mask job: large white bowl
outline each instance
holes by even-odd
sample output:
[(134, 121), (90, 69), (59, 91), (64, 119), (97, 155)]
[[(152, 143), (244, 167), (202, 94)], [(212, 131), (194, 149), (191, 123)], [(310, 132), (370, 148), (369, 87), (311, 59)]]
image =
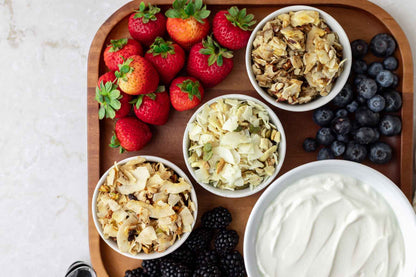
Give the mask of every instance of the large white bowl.
[(321, 161), (313, 162), (297, 167), (281, 176), (272, 184), (268, 188), (261, 196), (256, 203), (249, 217), (246, 227), (244, 241), (244, 258), (248, 276), (261, 276), (257, 266), (256, 257), (256, 244), (258, 229), (262, 221), (264, 212), (272, 203), (280, 192), (300, 179), (310, 176), (322, 173), (337, 173), (355, 178), (369, 185), (382, 196), (391, 207), (396, 217), (403, 236), (405, 252), (405, 263), (403, 273), (399, 277), (414, 277), (416, 273), (416, 264), (414, 260), (416, 256), (416, 218), (415, 213), (408, 200), (399, 188), (389, 179), (379, 172), (367, 166), (354, 162), (339, 160), (327, 160)]
[[(290, 6), (275, 11), (267, 16), (261, 21), (258, 24), (253, 31), (250, 37), (246, 48), (245, 59), (247, 73), (251, 83), (255, 89), (266, 101), (275, 106), (282, 109), (295, 112), (302, 112), (316, 109), (328, 103), (341, 91), (348, 79), (350, 73), (352, 61), (352, 54), (349, 39), (341, 25), (331, 16), (327, 13), (319, 9), (313, 7), (300, 5)], [(251, 60), (252, 45), (257, 32), (269, 21), (277, 17), (278, 15), (292, 11), (298, 11), (301, 10), (313, 10), (318, 11), (327, 24), (331, 29), (333, 31), (338, 34), (340, 43), (343, 47), (343, 58), (347, 59), (344, 65), (344, 69), (340, 76), (337, 78), (331, 91), (327, 96), (322, 97), (320, 96), (309, 103), (292, 105), (284, 102), (277, 102), (275, 98), (270, 95), (259, 86), (253, 73), (252, 68), (252, 58)]]
[[(163, 252), (154, 252), (148, 254), (141, 252), (135, 255), (128, 253), (121, 252), (118, 247), (116, 242), (110, 239), (105, 239), (103, 233), (102, 227), (98, 219), (96, 211), (97, 211), (97, 197), (99, 192), (99, 188), (105, 181), (110, 170), (113, 166), (102, 175), (102, 176), (98, 182), (93, 194), (92, 203), (92, 213), (94, 222), (97, 230), (101, 237), (112, 249), (121, 254), (130, 258), (143, 260), (154, 259), (160, 258), (167, 255), (171, 253), (181, 246), (186, 240), (190, 234), (190, 232), (183, 234), (181, 238)], [(171, 162), (165, 159), (159, 157), (151, 156), (147, 156), (143, 155), (142, 157), (146, 159), (146, 161), (151, 162), (162, 163), (167, 167), (173, 169), (175, 172), (192, 186), (191, 194), (191, 198), (195, 205), (196, 210), (193, 215), (195, 219), (193, 223), (192, 228), (194, 227), (197, 216), (198, 205), (197, 200), (196, 194), (191, 182), (184, 172), (177, 166)], [(118, 162), (118, 166), (127, 163), (128, 161), (138, 158), (137, 157), (131, 157)]]
[[(204, 188), (210, 192), (217, 195), (229, 198), (236, 198), (245, 197), (257, 193), (271, 183), (276, 177), (282, 166), (285, 157), (286, 149), (286, 139), (282, 124), (276, 114), (265, 104), (255, 98), (246, 95), (238, 94), (229, 94), (221, 96), (212, 99), (200, 107), (191, 117), (186, 127), (183, 138), (183, 153), (186, 165), (193, 178)], [(281, 140), (279, 144), (278, 153), (279, 161), (272, 176), (266, 178), (263, 182), (253, 189), (248, 188), (234, 191), (220, 189), (205, 183), (198, 182), (193, 169), (188, 161), (189, 155), (188, 156), (189, 142), (189, 124), (195, 121), (196, 117), (203, 109), (206, 105), (210, 105), (220, 99), (226, 99), (235, 99), (252, 101), (264, 107), (267, 111), (270, 117), (270, 122), (273, 123), (281, 134)]]

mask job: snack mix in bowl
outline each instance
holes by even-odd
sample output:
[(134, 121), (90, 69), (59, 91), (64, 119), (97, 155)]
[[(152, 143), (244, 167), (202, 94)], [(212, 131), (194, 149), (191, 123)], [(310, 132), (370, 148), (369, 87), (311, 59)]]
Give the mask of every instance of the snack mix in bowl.
[(136, 255), (142, 251), (146, 253), (163, 252), (172, 245), (185, 233), (191, 232), (195, 218), (193, 216), (196, 208), (191, 199), (192, 186), (171, 169), (166, 167), (161, 163), (147, 162), (144, 158), (140, 157), (121, 165), (116, 164), (110, 170), (106, 180), (100, 188), (97, 198), (97, 217), (103, 231), (104, 238), (115, 240), (120, 251)]
[(209, 105), (205, 105), (197, 115), (194, 121), (189, 124), (189, 155), (188, 162), (193, 169), (198, 182), (211, 185), (219, 189), (236, 190), (248, 188), (253, 189), (262, 183), (270, 176), (274, 174), (278, 161), (278, 150), (281, 137), (280, 133), (270, 120), (267, 110), (262, 106), (252, 101), (235, 99), (221, 99)]
[(325, 96), (329, 94), (337, 77), (341, 74), (343, 67), (343, 48), (339, 41), (338, 35), (331, 30), (317, 11), (311, 10), (298, 11), (280, 14), (274, 19), (266, 23), (262, 29), (256, 33), (251, 54), (252, 60), (252, 69), (258, 85), (266, 90), (277, 101), (292, 104), (302, 104), (307, 103), (319, 96)]

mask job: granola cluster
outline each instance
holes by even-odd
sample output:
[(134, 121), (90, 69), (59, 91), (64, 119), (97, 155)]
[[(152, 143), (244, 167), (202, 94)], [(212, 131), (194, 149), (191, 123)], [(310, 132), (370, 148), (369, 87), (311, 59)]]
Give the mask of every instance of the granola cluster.
[(318, 96), (327, 96), (331, 90), (336, 78), (341, 74), (343, 67), (342, 52), (343, 48), (336, 33), (331, 31), (317, 11), (309, 10), (301, 10), (301, 11), (285, 13), (266, 23), (262, 30), (258, 31), (253, 42), (252, 59), (252, 70), (260, 87), (264, 88), (278, 101), (286, 102), (290, 104), (301, 104), (310, 102)]
[(104, 237), (112, 239), (117, 242), (117, 246), (121, 252), (129, 253), (135, 255), (141, 252), (150, 253), (155, 251), (162, 252), (172, 245), (184, 233), (191, 232), (194, 221), (194, 216), (196, 209), (190, 194), (192, 186), (171, 169), (166, 167), (161, 163), (148, 162), (141, 156), (122, 165), (115, 164), (109, 171), (106, 181), (99, 189), (97, 200), (97, 216), (103, 230)]

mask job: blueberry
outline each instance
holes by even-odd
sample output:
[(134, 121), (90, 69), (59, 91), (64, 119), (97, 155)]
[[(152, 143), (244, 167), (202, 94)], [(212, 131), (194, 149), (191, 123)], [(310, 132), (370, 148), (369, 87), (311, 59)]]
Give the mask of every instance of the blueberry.
[(367, 69), (368, 67), (365, 61), (361, 60), (353, 60), (352, 67), (353, 72), (357, 74), (363, 74), (367, 72)]
[(367, 155), (367, 151), (366, 147), (362, 145), (355, 142), (349, 142), (347, 145), (346, 150), (344, 156), (345, 159), (357, 162), (361, 162), (365, 159)]
[(323, 147), (325, 148), (320, 149), (320, 151), (319, 151), (317, 156), (317, 160), (321, 160), (332, 159), (334, 158), (334, 156), (332, 152), (329, 148)]
[(352, 129), (352, 127), (350, 119), (347, 117), (338, 117), (334, 119), (333, 119), (331, 123), (331, 127), (334, 133), (338, 135), (341, 134), (345, 134), (349, 133)]
[(401, 108), (402, 104), (402, 99), (400, 95), (397, 91), (393, 90), (387, 90), (382, 94), (385, 99), (386, 104), (385, 111), (388, 112), (395, 112), (399, 110)]
[(324, 127), (319, 129), (316, 135), (316, 139), (318, 143), (326, 146), (330, 145), (335, 139), (335, 138), (330, 128), (326, 127)]
[(341, 109), (337, 109), (335, 112), (335, 117), (344, 117), (348, 115), (348, 111), (346, 109), (342, 108)]
[(359, 105), (359, 103), (355, 100), (354, 100), (346, 106), (346, 108), (349, 113), (353, 113), (358, 109)]
[(358, 95), (356, 98), (356, 100), (359, 104), (363, 105), (361, 104), (366, 104), (367, 103), (367, 99), (366, 99), (363, 97)]
[(374, 112), (381, 112), (385, 108), (386, 102), (383, 96), (377, 94), (367, 101), (367, 105), (370, 110)]
[(313, 112), (313, 121), (321, 127), (329, 125), (329, 124), (332, 120), (334, 118), (334, 114), (332, 110), (324, 107), (316, 110)]
[(360, 127), (356, 132), (354, 136), (354, 139), (357, 143), (362, 144), (368, 144), (372, 143), (376, 141), (378, 136), (376, 132), (373, 128), (367, 127)]
[(368, 50), (368, 45), (364, 40), (358, 39), (351, 42), (351, 46), (352, 54), (354, 58), (360, 58), (364, 57), (367, 54)]
[(387, 144), (383, 142), (376, 142), (370, 146), (369, 153), (369, 160), (377, 164), (384, 164), (388, 162), (392, 159), (392, 148)]
[(353, 82), (354, 86), (357, 86), (360, 81), (365, 78), (366, 78), (368, 77), (364, 74), (359, 74), (355, 76)]
[(394, 39), (391, 35), (383, 33), (375, 35), (370, 42), (369, 48), (370, 50), (375, 56), (380, 57), (386, 57), (391, 56), (394, 52), (396, 48), (396, 43)]
[(347, 83), (343, 88), (336, 96), (332, 101), (333, 104), (340, 107), (344, 107), (353, 100), (353, 91), (351, 85)]
[(368, 107), (364, 106), (358, 108), (355, 114), (355, 119), (361, 127), (362, 126), (375, 126), (378, 124), (380, 117), (379, 113), (374, 112), (368, 109)]
[(393, 85), (394, 80), (394, 76), (392, 72), (387, 70), (382, 70), (377, 74), (376, 79), (377, 84), (381, 86), (382, 87), (387, 88)]
[(391, 86), (388, 88), (393, 88), (393, 89), (397, 87), (399, 82), (399, 78), (398, 75), (393, 73), (393, 82)]
[(337, 135), (336, 140), (341, 142), (348, 143), (349, 141), (349, 135), (347, 134), (339, 134), (341, 135)]
[(303, 149), (307, 152), (312, 152), (317, 150), (318, 146), (318, 142), (313, 138), (306, 138), (303, 143)]
[(346, 146), (344, 142), (339, 141), (335, 141), (331, 144), (330, 148), (334, 156), (340, 156), (345, 152)]
[(359, 95), (367, 99), (369, 99), (374, 96), (377, 92), (377, 84), (375, 80), (368, 78), (364, 78), (366, 79), (362, 79), (360, 83), (356, 86), (356, 90)]
[(374, 62), (369, 65), (367, 72), (370, 77), (375, 78), (380, 71), (383, 70), (384, 70), (383, 64), (379, 62)]
[(388, 136), (392, 136), (400, 134), (402, 126), (400, 118), (396, 116), (390, 115), (384, 115), (379, 124), (379, 130), (382, 135)]
[(390, 56), (383, 60), (383, 65), (386, 70), (388, 70), (393, 71), (397, 69), (398, 65), (398, 61), (394, 56)]

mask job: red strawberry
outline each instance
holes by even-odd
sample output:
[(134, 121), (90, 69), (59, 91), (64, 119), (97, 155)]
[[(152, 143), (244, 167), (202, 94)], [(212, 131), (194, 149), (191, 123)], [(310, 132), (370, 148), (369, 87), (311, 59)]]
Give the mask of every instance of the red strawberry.
[(118, 40), (111, 40), (110, 42), (111, 44), (105, 49), (104, 54), (104, 61), (107, 67), (111, 70), (118, 70), (118, 65), (123, 63), (123, 61), (133, 55), (138, 55), (143, 56), (143, 49), (139, 42), (132, 39), (123, 38)]
[(138, 151), (144, 147), (150, 140), (152, 136), (149, 126), (134, 117), (126, 117), (118, 120), (115, 125), (115, 132), (111, 139), (110, 147), (115, 148), (120, 148), (120, 153), (124, 153), (124, 150), (131, 151)]
[(160, 8), (153, 6), (149, 3), (147, 11), (146, 6), (144, 2), (140, 2), (139, 10), (137, 10), (129, 17), (128, 28), (131, 36), (142, 43), (146, 46), (148, 46), (153, 43), (154, 39), (159, 36), (164, 36), (166, 29), (166, 17), (160, 12)]
[(144, 58), (135, 54), (134, 56), (129, 57), (126, 61), (119, 65), (119, 71), (116, 71), (115, 74), (118, 79), (118, 83), (121, 89), (126, 93), (132, 95), (147, 94), (156, 91), (159, 81), (159, 76), (156, 70), (150, 62)]
[(192, 109), (201, 103), (202, 98), (204, 94), (204, 90), (201, 84), (196, 78), (192, 77), (179, 77), (174, 79), (171, 84), (169, 89), (170, 97), (172, 105), (176, 110), (181, 111)]
[(137, 117), (141, 120), (147, 123), (155, 125), (162, 125), (166, 123), (168, 119), (169, 115), (170, 105), (169, 94), (165, 91), (165, 87), (160, 86), (156, 92), (145, 95), (139, 95), (137, 99), (135, 99), (134, 111)]
[(183, 49), (177, 44), (170, 41), (165, 42), (163, 38), (158, 37), (144, 56), (147, 60), (151, 62), (158, 72), (163, 83), (168, 85), (177, 74), (181, 70), (185, 63), (185, 53)]
[(203, 6), (202, 0), (180, 0), (176, 0), (172, 3), (173, 8), (168, 10), (165, 14), (168, 17), (166, 25), (167, 30), (171, 38), (188, 51), (194, 44), (199, 42), (208, 34), (210, 27), (209, 23), (207, 19), (210, 13), (210, 11), (206, 9), (206, 6)]
[(213, 20), (213, 34), (215, 38), (219, 43), (222, 46), (232, 50), (237, 50), (242, 48), (246, 46), (249, 39), (251, 33), (252, 27), (256, 22), (253, 14), (246, 14), (246, 9), (239, 10), (237, 7), (234, 6), (229, 9), (220, 11), (216, 14)]
[(99, 119), (108, 118), (121, 118), (127, 116), (131, 109), (131, 104), (128, 102), (131, 101), (131, 96), (124, 93), (120, 90), (115, 82), (116, 78), (113, 71), (110, 71), (100, 76), (96, 89), (96, 94), (95, 98), (100, 105), (99, 112)]
[(205, 87), (212, 87), (224, 80), (231, 71), (233, 67), (232, 52), (224, 48), (220, 47), (218, 43), (208, 36), (206, 40), (193, 46), (190, 51), (187, 66), (187, 70), (188, 74), (200, 80)]

